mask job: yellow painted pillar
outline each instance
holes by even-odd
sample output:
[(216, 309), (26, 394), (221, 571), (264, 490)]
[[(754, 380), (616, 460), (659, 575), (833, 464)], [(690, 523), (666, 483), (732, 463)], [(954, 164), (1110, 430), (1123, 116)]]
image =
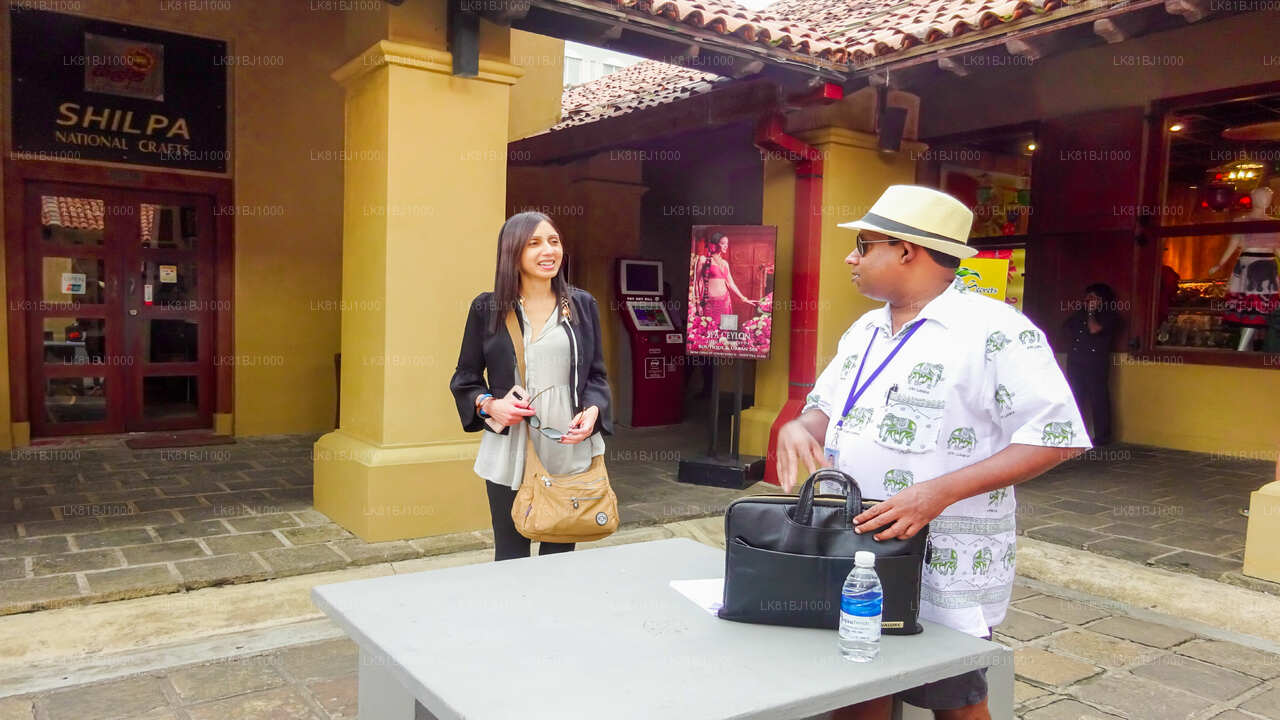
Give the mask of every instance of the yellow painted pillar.
[(1280, 582), (1280, 461), (1278, 461), (1276, 480), (1251, 493), (1243, 568), (1243, 574), (1273, 582)]
[[(817, 373), (834, 357), (840, 336), (857, 317), (881, 303), (863, 297), (851, 282), (849, 268), (843, 261), (854, 246), (855, 232), (836, 225), (861, 218), (888, 185), (915, 183), (915, 156), (926, 147), (918, 142), (903, 142), (900, 152), (888, 153), (878, 150), (876, 135), (837, 127), (824, 127), (795, 133), (796, 137), (821, 151), (824, 164), (821, 208), (821, 254), (818, 305)], [(789, 330), (787, 311), (797, 300), (792, 296), (791, 280), (794, 215), (794, 168), (789, 162), (769, 157), (765, 164), (763, 222), (779, 226), (773, 326), (774, 349), (769, 360), (758, 363), (755, 388), (756, 406), (744, 412), (741, 442), (744, 453), (764, 456), (767, 450), (770, 428), (786, 400), (789, 379), (786, 346)]]
[(486, 528), (490, 525), (483, 482), (471, 471), (480, 436), (462, 432), (448, 383), (453, 372), (470, 301), (480, 292), (491, 288), (498, 230), (504, 218), (509, 88), (523, 72), (518, 67), (482, 54), (478, 78), (454, 77), (442, 35), (443, 2), (416, 26), (412, 43), (380, 40), (333, 74), (346, 89), (341, 392), (340, 428), (320, 438), (314, 447), (315, 508), (369, 542)]

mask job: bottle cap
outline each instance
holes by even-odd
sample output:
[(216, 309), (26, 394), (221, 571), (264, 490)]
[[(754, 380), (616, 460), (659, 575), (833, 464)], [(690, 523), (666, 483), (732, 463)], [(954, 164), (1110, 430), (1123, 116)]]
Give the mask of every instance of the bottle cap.
[(856, 567), (874, 567), (875, 561), (875, 554), (869, 551), (857, 551), (854, 558)]

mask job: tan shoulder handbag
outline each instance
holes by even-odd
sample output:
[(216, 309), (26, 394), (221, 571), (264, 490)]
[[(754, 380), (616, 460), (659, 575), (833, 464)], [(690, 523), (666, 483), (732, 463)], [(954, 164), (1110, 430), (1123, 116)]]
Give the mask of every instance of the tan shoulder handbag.
[[(551, 475), (538, 457), (532, 441), (533, 428), (528, 428), (526, 434), (526, 453), (521, 485), (517, 493), (511, 512), (513, 522), (518, 532), (529, 539), (541, 542), (572, 543), (597, 540), (612, 534), (619, 524), (616, 496), (610, 484), (602, 455), (594, 456), (586, 471), (569, 475)], [(514, 312), (507, 314), (506, 323), (515, 352), (520, 378), (526, 382), (523, 336)]]

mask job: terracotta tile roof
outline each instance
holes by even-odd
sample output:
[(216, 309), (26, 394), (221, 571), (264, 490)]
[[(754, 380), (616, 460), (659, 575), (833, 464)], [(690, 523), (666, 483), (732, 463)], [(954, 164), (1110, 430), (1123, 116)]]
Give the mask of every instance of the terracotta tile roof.
[(929, 44), (967, 33), (1097, 0), (861, 0), (779, 0), (756, 12), (732, 1), (702, 0), (585, 0), (589, 3), (667, 20), (767, 48), (819, 59), (838, 64), (856, 64), (924, 44)]
[(716, 86), (729, 82), (728, 78), (683, 67), (649, 60), (628, 66), (594, 81), (566, 88), (562, 95), (562, 114), (560, 122), (549, 130), (553, 131), (589, 123), (609, 117), (625, 114), (634, 110), (656, 106), (706, 92)]
[(808, 25), (795, 22), (795, 18), (784, 18), (768, 12), (755, 11), (730, 0), (588, 0), (588, 4), (595, 4), (614, 10), (620, 9), (647, 16), (664, 18), (670, 21), (756, 45), (763, 49), (772, 49), (820, 59), (840, 64), (845, 63), (845, 52), (841, 43), (828, 39)]
[(785, 17), (810, 28), (844, 47), (849, 63), (861, 63), (924, 44), (933, 43), (1030, 17), (1047, 14), (1066, 7), (1082, 5), (1093, 0), (907, 0), (895, 3), (882, 0), (779, 0), (766, 7), (766, 12)]
[(918, 46), (1025, 18), (1054, 12), (1066, 6), (1086, 4), (1095, 0), (904, 0), (895, 3), (891, 0), (779, 0), (757, 12), (731, 1), (701, 0), (588, 0), (588, 3), (666, 19), (759, 46), (843, 64), (857, 64)]
[[(586, 0), (666, 19), (754, 43), (848, 65), (864, 64), (913, 47), (930, 44), (1026, 18), (1092, 2), (1097, 0), (842, 0), (777, 0), (758, 13), (731, 1), (695, 0)], [(646, 61), (592, 82), (566, 89), (562, 98), (562, 121), (550, 130), (554, 131), (697, 95), (730, 80), (724, 77), (654, 61)]]

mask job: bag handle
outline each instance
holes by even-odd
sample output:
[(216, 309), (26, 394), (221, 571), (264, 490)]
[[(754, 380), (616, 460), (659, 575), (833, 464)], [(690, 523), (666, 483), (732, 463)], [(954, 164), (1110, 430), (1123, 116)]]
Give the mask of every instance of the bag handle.
[(862, 494), (856, 480), (844, 472), (831, 468), (822, 468), (811, 474), (800, 490), (798, 502), (793, 518), (796, 523), (809, 526), (812, 522), (814, 496), (818, 482), (825, 480), (836, 482), (842, 485), (846, 496), (845, 511), (850, 521), (861, 512), (862, 502)]

